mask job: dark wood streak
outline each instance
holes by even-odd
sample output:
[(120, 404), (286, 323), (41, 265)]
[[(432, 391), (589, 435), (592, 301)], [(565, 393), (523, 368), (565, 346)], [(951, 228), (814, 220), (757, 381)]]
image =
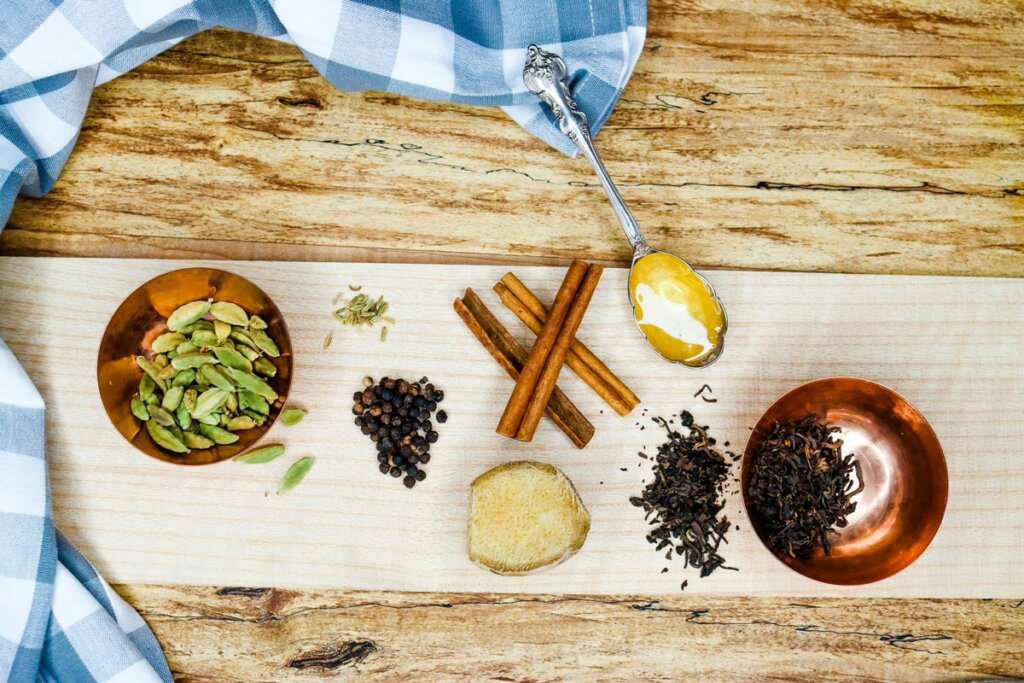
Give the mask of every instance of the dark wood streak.
[(357, 666), (377, 650), (376, 644), (370, 640), (357, 640), (334, 646), (329, 646), (305, 653), (289, 661), (289, 667), (299, 669), (316, 668), (331, 670), (348, 665)]

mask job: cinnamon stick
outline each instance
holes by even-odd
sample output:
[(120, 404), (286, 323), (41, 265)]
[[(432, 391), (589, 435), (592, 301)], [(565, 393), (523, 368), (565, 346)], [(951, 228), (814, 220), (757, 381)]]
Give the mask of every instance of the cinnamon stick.
[[(482, 345), (514, 381), (518, 379), (521, 368), (528, 358), (528, 353), (491, 312), (472, 289), (467, 289), (463, 299), (455, 299), (454, 307), (459, 316)], [(594, 435), (594, 427), (556, 385), (546, 408), (546, 413), (560, 430), (564, 432), (578, 448), (584, 448)]]
[[(496, 432), (504, 436), (518, 438), (518, 434), (528, 407), (532, 403), (539, 404), (534, 407), (535, 417), (538, 422), (553, 388), (548, 386), (543, 402), (532, 400), (535, 395), (539, 381), (562, 329), (568, 312), (588, 268), (587, 264), (579, 260), (574, 260), (568, 270), (549, 313), (547, 320), (530, 351), (529, 355), (501, 417)], [(558, 359), (559, 367), (564, 360), (564, 351)], [(537, 429), (534, 423), (533, 430)]]
[[(578, 340), (574, 340), (569, 349), (565, 363), (612, 408), (621, 415), (628, 415), (640, 400), (587, 348)], [(543, 319), (534, 314), (520, 298), (503, 282), (497, 282), (493, 288), (505, 306), (511, 311), (536, 335), (543, 327)], [(629, 396), (622, 396), (618, 386), (624, 387)], [(585, 359), (576, 349), (581, 347), (587, 355)], [(597, 367), (587, 361), (596, 361)], [(609, 377), (616, 382), (610, 381)]]
[[(582, 342), (575, 340), (570, 348), (571, 354), (566, 361), (574, 371), (608, 402), (610, 406), (622, 415), (626, 415), (641, 402), (638, 396), (619, 378)], [(532, 315), (534, 320), (540, 323), (545, 322), (548, 312), (547, 308), (541, 301), (517, 276), (510, 272), (501, 278), (500, 284), (523, 305), (518, 309), (512, 308), (506, 300), (507, 295), (502, 295), (497, 286), (495, 288), (502, 300), (530, 329), (536, 333), (532, 323), (522, 316), (519, 311), (524, 310)], [(573, 354), (611, 390), (618, 400), (614, 404), (574, 366)], [(625, 413), (619, 408), (626, 407)]]
[[(603, 271), (599, 264), (590, 264), (566, 314), (545, 362), (542, 372), (530, 397), (520, 426), (515, 435), (516, 440), (531, 441), (535, 433), (548, 401), (556, 383), (568, 351), (592, 298)], [(542, 332), (546, 331), (555, 318), (554, 306)]]

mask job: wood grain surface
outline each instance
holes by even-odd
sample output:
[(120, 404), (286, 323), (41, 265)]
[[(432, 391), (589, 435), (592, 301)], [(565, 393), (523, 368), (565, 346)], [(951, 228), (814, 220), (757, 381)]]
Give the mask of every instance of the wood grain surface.
[[(655, 0), (649, 6), (649, 35), (637, 72), (597, 143), (652, 243), (675, 250), (702, 266), (849, 272), (1024, 275), (1024, 98), (1024, 4), (1019, 0), (788, 0), (782, 3)], [(498, 110), (423, 102), (378, 92), (347, 94), (335, 91), (292, 46), (221, 30), (194, 37), (97, 91), (75, 152), (54, 191), (45, 200), (20, 199), (0, 244), (6, 254), (344, 260), (501, 260), (510, 256), (563, 260), (579, 254), (603, 261), (624, 262), (630, 253), (596, 180), (583, 160), (566, 159), (520, 129)]]
[[(506, 272), (501, 267), (224, 262), (226, 269), (246, 274), (276, 301), (290, 330), (295, 366), (289, 401), (308, 408), (310, 415), (294, 429), (275, 424), (266, 439), (287, 444), (289, 456), (262, 467), (228, 462), (203, 467), (179, 467), (144, 456), (123, 440), (106, 418), (96, 390), (95, 359), (106, 322), (127, 294), (154, 275), (194, 263), (153, 260), (0, 258), (0, 332), (47, 400), (51, 481), (56, 521), (111, 581), (383, 590), (633, 594), (673, 594), (687, 578), (692, 592), (735, 595), (1015, 598), (1024, 594), (1024, 560), (1020, 553), (1024, 468), (1017, 446), (1024, 441), (1024, 282), (1010, 279), (719, 272), (712, 279), (731, 317), (723, 361), (698, 372), (663, 362), (652, 353), (632, 324), (623, 269), (607, 269), (578, 335), (636, 391), (648, 412), (621, 418), (569, 372), (561, 385), (598, 429), (588, 448), (579, 451), (548, 422), (529, 445), (493, 433), (512, 384), (452, 311), (452, 300), (468, 286), (477, 287), (520, 339), (530, 335), (487, 289)], [(647, 545), (644, 515), (629, 503), (649, 474), (636, 452), (652, 452), (664, 439), (650, 418), (689, 409), (728, 450), (742, 451), (750, 428), (774, 399), (805, 380), (834, 375), (865, 376), (901, 391), (929, 419), (945, 450), (951, 484), (942, 528), (923, 557), (888, 581), (838, 588), (800, 577), (766, 552), (747, 523), (735, 484), (725, 510), (739, 529), (730, 532), (725, 558), (738, 572), (721, 571), (701, 581)], [(497, 463), (525, 458), (556, 464), (573, 480), (592, 516), (590, 536), (580, 553), (558, 568), (524, 577), (501, 577), (477, 568), (467, 558), (465, 532), (469, 482)], [(425, 374), (444, 390), (448, 418), (427, 470), (430, 477), (411, 492), (378, 472), (371, 442), (351, 423), (350, 396), (365, 375), (415, 377)], [(385, 296), (397, 321), (383, 344), (375, 334), (342, 329), (330, 318), (331, 298), (349, 282)], [(299, 489), (279, 497), (273, 490), (290, 461), (311, 454), (318, 463)], [(548, 302), (563, 276), (563, 268), (525, 267), (516, 272)], [(706, 382), (719, 402), (710, 405), (693, 396)], [(332, 347), (322, 349), (324, 335), (336, 328)], [(90, 283), (88, 299), (74, 296), (84, 282)]]
[(320, 677), (333, 680), (553, 681), (782, 681), (956, 681), (1024, 676), (1022, 601), (804, 599), (800, 601), (688, 596), (517, 596), (476, 594), (313, 591), (299, 592), (254, 587), (169, 587), (139, 584), (115, 588), (143, 612), (162, 643), (177, 681), (302, 681)]

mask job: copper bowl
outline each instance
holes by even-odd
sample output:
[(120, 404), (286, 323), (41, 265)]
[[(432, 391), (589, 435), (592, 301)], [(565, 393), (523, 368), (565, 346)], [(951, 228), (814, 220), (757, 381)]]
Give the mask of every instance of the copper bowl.
[(906, 399), (887, 387), (863, 379), (840, 377), (817, 380), (801, 385), (778, 399), (760, 418), (747, 443), (742, 462), (742, 485), (747, 513), (761, 541), (768, 547), (762, 527), (748, 497), (750, 468), (754, 453), (774, 421), (788, 422), (812, 415), (840, 428), (844, 454), (854, 452), (862, 467), (864, 490), (854, 498), (858, 508), (848, 517), (849, 525), (834, 534), (830, 557), (819, 548), (808, 560), (775, 553), (777, 559), (804, 576), (830, 584), (851, 585), (871, 583), (893, 575), (910, 565), (928, 546), (941, 524), (947, 500), (948, 486), (947, 469), (941, 445), (927, 421)]
[[(136, 448), (149, 456), (171, 463), (189, 465), (210, 464), (234, 457), (251, 447), (265, 435), (279, 415), (289, 390), (293, 367), (292, 345), (281, 312), (265, 292), (248, 280), (238, 275), (218, 269), (197, 267), (178, 270), (161, 275), (145, 283), (128, 296), (116, 311), (107, 326), (100, 345), (97, 363), (98, 387), (105, 410), (114, 427)], [(267, 331), (277, 344), (281, 352), (279, 358), (270, 358), (277, 368), (277, 375), (268, 382), (280, 396), (271, 406), (268, 418), (262, 426), (238, 432), (239, 440), (233, 444), (217, 446), (180, 455), (165, 451), (153, 442), (143, 424), (130, 412), (130, 399), (137, 391), (143, 373), (134, 361), (135, 355), (145, 355), (153, 339), (167, 331), (166, 319), (177, 307), (194, 300), (207, 298), (234, 302), (251, 314), (260, 315), (268, 324)]]

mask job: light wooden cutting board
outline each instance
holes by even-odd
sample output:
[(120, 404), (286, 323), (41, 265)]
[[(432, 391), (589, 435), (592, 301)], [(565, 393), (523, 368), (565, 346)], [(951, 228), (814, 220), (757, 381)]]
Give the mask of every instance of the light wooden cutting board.
[[(48, 402), (49, 456), (55, 521), (112, 582), (453, 591), (500, 591), (562, 593), (672, 593), (688, 578), (690, 591), (737, 595), (1019, 597), (1024, 590), (1024, 282), (1018, 280), (730, 272), (710, 274), (729, 311), (730, 328), (725, 356), (711, 368), (695, 372), (656, 359), (632, 326), (624, 288), (625, 271), (608, 269), (579, 334), (640, 395), (651, 416), (690, 410), (720, 440), (740, 452), (752, 424), (775, 398), (803, 381), (834, 375), (860, 376), (890, 385), (914, 403), (931, 422), (944, 447), (950, 472), (950, 496), (944, 523), (929, 549), (913, 566), (892, 578), (869, 586), (838, 588), (805, 579), (780, 564), (764, 549), (746, 522), (739, 494), (730, 497), (728, 516), (738, 524), (722, 554), (741, 571), (720, 572), (702, 581), (646, 544), (642, 512), (628, 504), (648, 472), (635, 453), (658, 445), (658, 430), (639, 414), (619, 418), (566, 369), (560, 384), (598, 428), (590, 447), (578, 451), (547, 421), (530, 445), (504, 440), (493, 431), (512, 384), (455, 316), (450, 303), (472, 285), (518, 337), (530, 339), (524, 328), (502, 308), (489, 288), (505, 271), (496, 267), (226, 262), (206, 263), (246, 275), (272, 295), (286, 317), (297, 357), (291, 398), (311, 411), (298, 427), (275, 426), (267, 440), (288, 445), (286, 456), (268, 465), (248, 466), (230, 462), (195, 469), (166, 464), (137, 453), (108, 423), (96, 389), (95, 356), (105, 324), (125, 295), (154, 275), (200, 262), (1, 258), (0, 263), (0, 332)], [(481, 472), (503, 461), (526, 458), (547, 461), (563, 469), (576, 484), (593, 517), (591, 533), (581, 553), (557, 568), (528, 577), (502, 578), (477, 568), (466, 559), (464, 530), (469, 482)], [(373, 445), (352, 425), (351, 395), (364, 375), (428, 376), (445, 391), (449, 422), (442, 426), (427, 480), (411, 491), (378, 472)], [(386, 340), (335, 325), (330, 315), (332, 297), (351, 283), (386, 295), (398, 320)], [(282, 497), (273, 492), (289, 462), (304, 454), (318, 462), (302, 485)], [(515, 272), (548, 301), (564, 273), (560, 268), (521, 267)], [(692, 396), (706, 382), (719, 402), (707, 404)], [(324, 336), (336, 329), (332, 348), (322, 350)]]

